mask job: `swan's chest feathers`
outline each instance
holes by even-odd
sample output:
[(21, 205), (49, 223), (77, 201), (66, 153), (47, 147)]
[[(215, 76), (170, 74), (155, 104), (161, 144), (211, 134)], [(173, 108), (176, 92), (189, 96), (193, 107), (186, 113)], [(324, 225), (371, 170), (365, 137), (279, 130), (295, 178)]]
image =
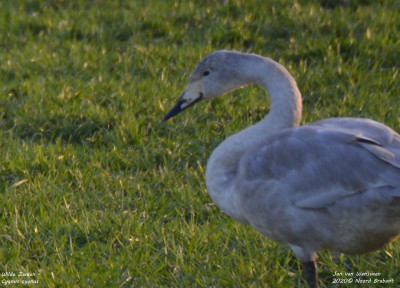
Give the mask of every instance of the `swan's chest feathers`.
[[(212, 200), (222, 211), (230, 217), (240, 222), (247, 223), (244, 218), (241, 214), (238, 208), (238, 202), (239, 200), (234, 190), (234, 185), (236, 174), (236, 170), (226, 171), (219, 169), (212, 169), (212, 173), (209, 173), (210, 169), (206, 169), (206, 183), (207, 189)], [(211, 164), (207, 164), (207, 168), (209, 168)]]

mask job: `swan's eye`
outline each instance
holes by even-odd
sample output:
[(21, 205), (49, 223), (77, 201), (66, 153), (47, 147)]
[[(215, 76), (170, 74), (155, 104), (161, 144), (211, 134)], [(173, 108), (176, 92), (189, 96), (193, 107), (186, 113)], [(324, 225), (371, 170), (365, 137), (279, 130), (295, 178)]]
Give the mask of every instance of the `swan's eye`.
[(208, 76), (210, 73), (208, 70), (203, 72), (203, 76)]

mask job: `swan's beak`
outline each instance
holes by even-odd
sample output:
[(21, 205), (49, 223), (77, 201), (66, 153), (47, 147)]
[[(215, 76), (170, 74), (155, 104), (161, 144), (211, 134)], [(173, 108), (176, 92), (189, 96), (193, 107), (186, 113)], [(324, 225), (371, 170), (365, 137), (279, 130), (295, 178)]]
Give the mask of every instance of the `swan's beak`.
[(182, 111), (188, 108), (203, 99), (203, 95), (200, 91), (200, 87), (199, 83), (194, 83), (188, 86), (188, 87), (178, 100), (172, 109), (167, 113), (163, 119), (163, 121), (165, 121), (180, 113)]

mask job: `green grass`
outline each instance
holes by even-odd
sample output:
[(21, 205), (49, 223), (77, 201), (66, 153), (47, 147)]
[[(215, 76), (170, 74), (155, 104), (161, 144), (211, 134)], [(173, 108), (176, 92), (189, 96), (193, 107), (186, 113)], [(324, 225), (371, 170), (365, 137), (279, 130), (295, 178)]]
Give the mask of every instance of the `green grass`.
[[(400, 132), (399, 102), (400, 90), (400, 4), (396, 1), (255, 1), (110, 1), (19, 0), (0, 1), (0, 272), (35, 272), (33, 277), (13, 277), (1, 276), (1, 280), (34, 280), (40, 282), (29, 287), (290, 287), (301, 284), (300, 266), (291, 251), (264, 238), (255, 231), (228, 218), (210, 201), (204, 183), (205, 164), (212, 149), (227, 136), (262, 118), (269, 107), (261, 88), (250, 87), (185, 111), (174, 120), (163, 124), (162, 118), (184, 89), (190, 73), (200, 59), (215, 49), (232, 49), (270, 56), (286, 66), (296, 79), (304, 97), (304, 123), (334, 116), (368, 117), (383, 122)], [(399, 244), (395, 242), (384, 249), (364, 256), (331, 258), (329, 252), (322, 252), (318, 262), (321, 280), (330, 288), (334, 271), (345, 272), (369, 271), (382, 274), (382, 278), (392, 278), (399, 284)]]

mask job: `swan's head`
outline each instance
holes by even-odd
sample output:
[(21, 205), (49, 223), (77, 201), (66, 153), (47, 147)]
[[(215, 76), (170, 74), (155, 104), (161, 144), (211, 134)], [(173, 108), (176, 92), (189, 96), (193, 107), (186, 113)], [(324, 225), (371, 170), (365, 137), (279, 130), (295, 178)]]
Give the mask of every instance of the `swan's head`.
[(217, 51), (208, 55), (200, 62), (195, 70), (191, 75), (189, 83), (185, 90), (172, 109), (167, 114), (164, 118), (164, 121), (176, 115), (187, 108), (202, 100), (209, 99), (219, 96), (246, 84), (245, 77), (240, 76), (241, 70), (241, 63), (244, 56), (245, 55), (238, 52), (226, 51)]

